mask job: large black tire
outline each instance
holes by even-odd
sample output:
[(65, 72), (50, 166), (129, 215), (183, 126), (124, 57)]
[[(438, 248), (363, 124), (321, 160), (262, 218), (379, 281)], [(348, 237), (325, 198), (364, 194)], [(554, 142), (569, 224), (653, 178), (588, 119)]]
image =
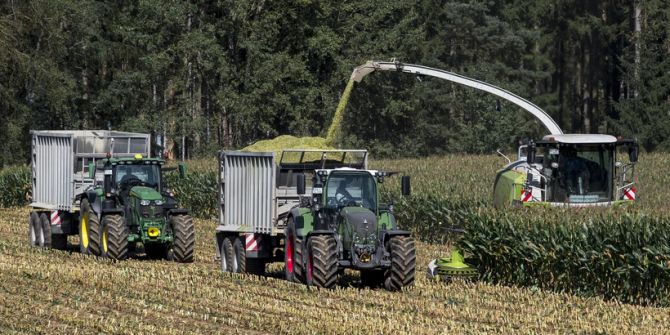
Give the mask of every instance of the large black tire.
[(385, 278), (385, 271), (381, 270), (360, 270), (361, 285), (364, 287), (376, 288), (381, 287), (384, 282)]
[(29, 245), (34, 247), (39, 246), (39, 242), (41, 225), (39, 215), (35, 212), (31, 212), (28, 223), (28, 237)]
[(285, 276), (286, 280), (301, 283), (305, 283), (304, 261), (302, 256), (304, 251), (301, 239), (297, 237), (293, 218), (292, 217), (288, 219), (288, 222), (285, 231), (284, 263), (285, 265)]
[(338, 267), (337, 244), (335, 238), (329, 235), (314, 236), (309, 238), (307, 244), (307, 264), (306, 279), (307, 285), (330, 289), (334, 287), (338, 278)]
[(187, 215), (175, 215), (170, 217), (170, 224), (172, 228), (174, 239), (174, 241), (171, 252), (171, 257), (174, 261), (182, 263), (188, 263), (193, 262), (194, 258), (195, 238), (195, 228), (191, 216)]
[(40, 235), (41, 237), (39, 241), (39, 247), (50, 249), (52, 245), (52, 239), (50, 219), (45, 212), (40, 215)]
[(80, 222), (79, 226), (80, 248), (80, 252), (83, 254), (101, 255), (100, 247), (102, 230), (101, 227), (100, 222), (96, 214), (91, 208), (88, 199), (82, 199), (80, 209)]
[(102, 222), (102, 232), (101, 255), (104, 257), (119, 260), (124, 260), (128, 258), (129, 243), (128, 240), (129, 231), (124, 221), (124, 218), (120, 215), (104, 215)]
[(390, 291), (397, 291), (405, 287), (413, 285), (415, 280), (416, 254), (415, 244), (413, 238), (406, 236), (393, 236), (388, 243), (392, 263), (390, 268), (386, 272), (384, 284), (385, 288)]
[(246, 258), (246, 250), (245, 248), (246, 240), (244, 236), (240, 236), (234, 240), (233, 246), (236, 259), (237, 268), (236, 272), (241, 273), (245, 273), (262, 276), (265, 272), (265, 263), (262, 259), (252, 258)]
[(235, 254), (232, 239), (234, 237), (226, 236), (222, 239), (220, 251), (221, 261), (221, 267), (222, 271), (227, 272), (235, 272), (237, 269)]

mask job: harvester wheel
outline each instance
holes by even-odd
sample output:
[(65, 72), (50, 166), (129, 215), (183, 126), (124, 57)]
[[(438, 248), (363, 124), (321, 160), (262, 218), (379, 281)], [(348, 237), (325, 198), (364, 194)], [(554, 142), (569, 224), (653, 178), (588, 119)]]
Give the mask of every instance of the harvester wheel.
[(28, 226), (28, 234), (29, 242), (30, 246), (38, 246), (39, 242), (41, 226), (39, 216), (36, 212), (31, 212), (29, 219)]
[(260, 276), (264, 274), (265, 270), (265, 264), (262, 259), (254, 258), (246, 258), (245, 242), (245, 238), (241, 236), (236, 238), (233, 246), (234, 248), (237, 266), (237, 272), (258, 275)]
[(221, 257), (221, 267), (222, 271), (227, 272), (235, 272), (236, 268), (236, 262), (234, 250), (232, 241), (232, 237), (226, 236), (221, 243), (220, 255)]
[(362, 286), (366, 287), (375, 288), (379, 287), (384, 283), (385, 275), (384, 270), (361, 270), (360, 274), (361, 282)]
[(338, 269), (337, 242), (333, 236), (325, 235), (319, 235), (308, 238), (307, 247), (307, 267), (306, 280), (308, 285), (313, 285), (322, 288), (330, 288), (334, 287), (337, 281)]
[(303, 250), (303, 245), (300, 239), (296, 235), (294, 220), (291, 216), (288, 220), (287, 227), (285, 231), (285, 248), (284, 252), (285, 260), (285, 276), (286, 280), (301, 283), (305, 283), (305, 275), (303, 257), (302, 258)]
[(123, 260), (127, 258), (129, 246), (128, 238), (129, 232), (122, 216), (114, 214), (112, 215), (107, 215), (103, 217), (102, 227), (101, 254), (102, 256), (118, 260)]
[(191, 263), (194, 259), (195, 235), (195, 229), (191, 215), (174, 215), (170, 217), (170, 223), (174, 236), (174, 242), (172, 248), (172, 257), (174, 261), (182, 263)]
[(414, 285), (416, 262), (416, 251), (414, 242), (412, 237), (406, 236), (393, 236), (389, 242), (389, 246), (391, 257), (391, 266), (386, 272), (384, 285), (387, 290), (394, 291), (400, 290), (403, 287)]
[(40, 216), (40, 226), (39, 230), (40, 234), (39, 242), (39, 246), (43, 248), (51, 248), (52, 244), (52, 240), (50, 220), (46, 213), (42, 213)]
[(80, 248), (80, 252), (83, 254), (87, 254), (100, 255), (100, 240), (101, 229), (100, 222), (95, 212), (91, 208), (88, 199), (82, 199), (80, 209), (80, 222), (79, 226)]

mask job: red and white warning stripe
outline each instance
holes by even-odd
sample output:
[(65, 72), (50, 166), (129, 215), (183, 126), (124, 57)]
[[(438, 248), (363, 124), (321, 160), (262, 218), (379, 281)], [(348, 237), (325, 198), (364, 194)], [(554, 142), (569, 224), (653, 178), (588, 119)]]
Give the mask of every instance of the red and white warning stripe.
[(521, 201), (523, 202), (527, 202), (532, 201), (532, 192), (529, 190), (524, 188), (524, 189), (521, 190)]
[(623, 200), (635, 200), (636, 198), (636, 191), (634, 187), (630, 187), (632, 188), (625, 188), (623, 194)]
[(249, 233), (244, 235), (246, 235), (246, 250), (249, 251), (258, 251), (258, 243), (260, 239), (260, 236), (256, 237), (254, 233)]
[(50, 217), (50, 221), (51, 225), (60, 225), (61, 223), (61, 218), (59, 214), (59, 211), (52, 211)]

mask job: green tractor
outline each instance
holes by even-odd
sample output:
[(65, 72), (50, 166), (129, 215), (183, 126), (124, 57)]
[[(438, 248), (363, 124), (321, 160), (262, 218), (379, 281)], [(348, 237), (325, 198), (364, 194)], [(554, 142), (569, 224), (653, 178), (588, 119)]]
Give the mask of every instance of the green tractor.
[[(294, 281), (325, 288), (333, 287), (339, 274), (346, 268), (360, 270), (362, 285), (372, 287), (382, 286), (389, 290), (399, 290), (403, 287), (413, 285), (415, 277), (416, 255), (414, 242), (409, 232), (398, 230), (392, 206), (379, 203), (378, 185), (382, 183), (389, 174), (380, 171), (346, 168), (316, 169), (313, 179), (312, 192), (309, 201), (291, 211), (285, 233), (287, 239), (285, 249), (287, 278)], [(301, 195), (305, 193), (304, 175), (299, 173), (297, 181), (297, 192)], [(403, 177), (403, 195), (409, 195), (409, 177)]]
[[(194, 254), (195, 232), (193, 221), (186, 209), (179, 208), (173, 194), (167, 189), (162, 179), (164, 160), (157, 158), (146, 158), (139, 154), (134, 157), (112, 157), (108, 155), (106, 159), (99, 160), (104, 176), (102, 185), (94, 185), (81, 195), (80, 204), (80, 250), (87, 255), (91, 253), (118, 260), (126, 259), (138, 243), (142, 244), (148, 258), (162, 258), (182, 262), (192, 262)], [(89, 168), (90, 178), (95, 179), (96, 168), (91, 164)], [(180, 176), (185, 176), (185, 166), (179, 165)]]

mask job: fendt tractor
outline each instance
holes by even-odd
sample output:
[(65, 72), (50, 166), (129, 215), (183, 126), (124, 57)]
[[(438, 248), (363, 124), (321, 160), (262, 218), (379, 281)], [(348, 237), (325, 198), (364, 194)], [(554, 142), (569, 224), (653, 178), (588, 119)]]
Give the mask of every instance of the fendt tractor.
[[(634, 140), (628, 140), (600, 134), (565, 134), (554, 120), (540, 108), (531, 102), (511, 92), (484, 82), (447, 71), (413, 64), (406, 64), (395, 61), (388, 62), (370, 61), (354, 69), (350, 79), (359, 82), (367, 75), (375, 71), (394, 71), (422, 76), (434, 77), (489, 93), (515, 104), (535, 117), (545, 126), (549, 133), (540, 141), (532, 142), (519, 148), (518, 160), (507, 165), (497, 173), (494, 184), (494, 205), (498, 207), (511, 205), (520, 206), (567, 206), (572, 207), (595, 206), (617, 206), (634, 203), (636, 196), (635, 182), (636, 178), (634, 169), (638, 156), (638, 143)], [(628, 163), (617, 159), (618, 149), (628, 149)]]
[[(416, 260), (415, 244), (408, 231), (399, 230), (393, 212), (393, 205), (380, 203), (379, 187), (391, 173), (367, 169), (367, 150), (291, 150), (287, 149), (282, 152), (279, 162), (275, 162), (275, 154), (232, 151), (222, 151), (219, 155), (220, 189), (220, 223), (216, 230), (217, 248), (222, 270), (228, 272), (243, 272), (262, 275), (268, 262), (284, 261), (286, 280), (323, 288), (332, 288), (345, 268), (360, 270), (362, 283), (370, 287), (382, 286), (389, 290), (397, 290), (414, 283)], [(402, 176), (402, 195), (410, 195), (410, 182), (408, 176)]]
[[(148, 257), (165, 258), (181, 262), (192, 262), (195, 234), (193, 222), (187, 210), (178, 207), (175, 198), (162, 180), (164, 159), (150, 158), (150, 136), (145, 134), (99, 130), (95, 131), (72, 131), (32, 131), (32, 209), (29, 221), (29, 241), (31, 245), (66, 250), (68, 235), (79, 235), (79, 248), (82, 254), (92, 254), (119, 260), (124, 259), (141, 243)], [(182, 177), (185, 173), (185, 168), (181, 164), (179, 170)]]

